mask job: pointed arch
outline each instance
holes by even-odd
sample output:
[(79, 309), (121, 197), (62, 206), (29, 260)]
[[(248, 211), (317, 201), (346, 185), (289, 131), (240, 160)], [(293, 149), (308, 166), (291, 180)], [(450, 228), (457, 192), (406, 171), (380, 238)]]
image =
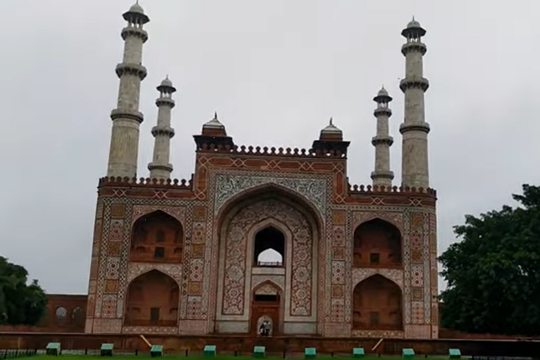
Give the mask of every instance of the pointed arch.
[(364, 223), (377, 219), (384, 221), (394, 226), (402, 231), (403, 227), (403, 223), (402, 214), (398, 214), (381, 212), (371, 212), (367, 213), (361, 212), (363, 213), (357, 213), (355, 214), (353, 223), (355, 228)]
[(292, 205), (299, 210), (308, 214), (315, 222), (318, 229), (321, 229), (325, 219), (315, 205), (307, 198), (301, 194), (284, 186), (274, 183), (266, 183), (260, 185), (254, 186), (238, 193), (226, 200), (218, 210), (217, 218), (219, 219), (218, 228), (222, 227), (223, 223), (230, 219), (241, 207), (248, 205), (254, 202), (269, 198), (278, 198)]
[(182, 258), (184, 233), (182, 225), (176, 218), (161, 210), (156, 210), (140, 217), (133, 223), (131, 235), (130, 258), (131, 261), (153, 262), (181, 262)]
[(133, 210), (131, 222), (132, 225), (140, 218), (151, 213), (158, 211), (164, 212), (174, 218), (181, 223), (184, 223), (185, 217), (185, 207), (158, 206), (160, 205), (134, 205)]
[(353, 322), (352, 326), (353, 330), (403, 330), (402, 295), (400, 287), (395, 283), (387, 278), (379, 274), (375, 274), (365, 279), (356, 285), (353, 291)]
[(353, 263), (353, 267), (402, 267), (402, 237), (399, 228), (387, 221), (380, 218), (376, 217), (357, 226), (354, 232)]
[(176, 265), (155, 263), (129, 263), (128, 266), (128, 270), (127, 279), (128, 283), (132, 282), (136, 278), (140, 276), (153, 270), (159, 271), (172, 278), (176, 281), (179, 287), (183, 286), (182, 285), (182, 268), (181, 264)]
[(262, 282), (253, 287), (253, 294), (281, 294), (283, 290), (280, 286), (273, 281), (271, 280), (266, 280)]
[(156, 270), (152, 270), (140, 275), (131, 281), (127, 290), (124, 320), (124, 325), (155, 326), (176, 326), (178, 319), (179, 293), (179, 287), (177, 283), (174, 279), (160, 271)]
[[(264, 267), (284, 267), (286, 254), (291, 250), (286, 250), (287, 246), (287, 242), (291, 239), (292, 235), (287, 226), (275, 218), (268, 218), (254, 225), (248, 232), (248, 238), (253, 240), (252, 249), (253, 266)], [(280, 259), (274, 259), (265, 261), (260, 259), (260, 255), (269, 250), (273, 250), (279, 254)]]

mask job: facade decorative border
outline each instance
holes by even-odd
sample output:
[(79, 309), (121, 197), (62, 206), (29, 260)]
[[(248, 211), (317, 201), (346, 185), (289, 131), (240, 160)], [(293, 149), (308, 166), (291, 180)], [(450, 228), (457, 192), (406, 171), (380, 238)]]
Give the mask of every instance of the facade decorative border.
[(326, 201), (327, 185), (325, 179), (311, 178), (283, 177), (275, 176), (256, 176), (244, 175), (222, 174), (215, 175), (215, 192), (214, 211), (216, 214), (226, 201), (235, 195), (251, 188), (266, 184), (275, 184), (291, 190), (301, 195), (314, 204), (321, 214), (324, 214), (326, 209)]

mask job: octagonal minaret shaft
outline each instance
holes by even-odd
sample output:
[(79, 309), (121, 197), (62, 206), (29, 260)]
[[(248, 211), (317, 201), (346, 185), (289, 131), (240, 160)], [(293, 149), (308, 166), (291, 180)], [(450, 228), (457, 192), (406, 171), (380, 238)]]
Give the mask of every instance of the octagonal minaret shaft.
[(389, 134), (389, 118), (392, 113), (389, 107), (389, 103), (392, 99), (383, 87), (373, 99), (377, 104), (374, 114), (377, 119), (377, 131), (376, 136), (372, 138), (372, 143), (375, 148), (375, 170), (370, 174), (373, 181), (373, 185), (380, 186), (391, 187), (394, 174), (390, 169), (390, 147), (393, 143), (393, 139)]
[(125, 42), (123, 60), (116, 68), (116, 73), (120, 79), (117, 106), (111, 113), (111, 118), (113, 122), (108, 165), (107, 176), (122, 177), (136, 177), (139, 136), (139, 126), (143, 119), (143, 114), (139, 112), (140, 84), (147, 74), (146, 70), (142, 65), (142, 47), (148, 36), (143, 27), (149, 20), (140, 6), (136, 3), (122, 16), (127, 22), (127, 26), (122, 30), (121, 35)]
[(430, 130), (429, 124), (425, 122), (424, 101), (424, 92), (429, 88), (429, 81), (423, 77), (423, 56), (426, 52), (426, 46), (421, 42), (421, 38), (426, 32), (414, 18), (401, 33), (406, 38), (406, 42), (402, 47), (402, 52), (406, 59), (406, 76), (400, 83), (400, 87), (405, 96), (404, 122), (400, 125), (400, 131), (403, 137), (402, 150), (402, 186), (428, 188), (429, 184), (428, 157), (428, 149), (427, 136)]
[(160, 93), (160, 97), (156, 99), (156, 103), (158, 110), (157, 126), (152, 128), (152, 133), (155, 138), (153, 156), (153, 160), (148, 166), (151, 178), (165, 179), (169, 179), (173, 168), (172, 164), (169, 163), (170, 153), (170, 140), (174, 135), (174, 130), (171, 126), (171, 113), (172, 109), (175, 105), (172, 95), (176, 90), (173, 86), (171, 81), (166, 77), (157, 88)]

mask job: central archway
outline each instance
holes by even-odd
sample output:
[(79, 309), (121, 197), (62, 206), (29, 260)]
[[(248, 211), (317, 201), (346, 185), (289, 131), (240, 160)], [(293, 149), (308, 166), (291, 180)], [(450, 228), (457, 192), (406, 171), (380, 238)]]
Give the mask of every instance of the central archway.
[[(217, 281), (218, 293), (216, 308), (216, 333), (244, 333), (253, 332), (254, 323), (250, 314), (252, 305), (257, 306), (251, 284), (269, 280), (279, 283), (283, 290), (279, 297), (279, 303), (284, 302), (283, 333), (313, 334), (317, 332), (318, 261), (320, 228), (319, 215), (303, 198), (295, 194), (273, 186), (263, 189), (258, 189), (244, 194), (219, 212), (219, 268)], [(280, 255), (282, 260), (268, 263), (258, 262), (258, 256), (266, 249), (272, 249)], [(267, 301), (277, 304), (278, 298)]]

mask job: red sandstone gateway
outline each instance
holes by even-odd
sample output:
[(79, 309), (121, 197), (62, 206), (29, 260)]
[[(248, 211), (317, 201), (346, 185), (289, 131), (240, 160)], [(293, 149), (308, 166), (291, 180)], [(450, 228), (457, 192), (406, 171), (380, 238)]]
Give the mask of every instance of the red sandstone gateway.
[[(143, 27), (150, 20), (137, 3), (123, 15), (128, 25), (121, 31), (125, 44), (123, 62), (115, 68), (120, 81), (117, 108), (110, 113), (113, 121), (107, 176), (99, 181), (85, 329), (88, 334), (137, 334), (182, 335), (235, 334), (258, 336), (316, 335), (321, 337), (436, 338), (438, 333), (435, 191), (428, 188), (427, 136), (430, 126), (424, 121), (424, 93), (429, 84), (422, 74), (422, 59), (427, 47), (420, 41), (425, 31), (414, 19), (401, 33), (407, 40), (401, 49), (406, 58), (406, 77), (399, 83), (405, 97), (405, 120), (400, 129), (403, 139), (401, 187), (392, 186), (394, 175), (390, 168), (389, 155), (393, 140), (388, 131), (391, 98), (384, 88), (375, 96), (377, 131), (371, 142), (375, 148), (375, 166), (371, 176), (374, 185), (357, 187), (349, 185), (347, 171), (348, 142), (331, 120), (309, 149), (271, 148), (237, 146), (217, 116), (203, 125), (201, 134), (195, 135), (196, 163), (192, 179), (179, 181), (169, 179), (173, 166), (169, 163), (170, 141), (174, 134), (171, 122), (175, 88), (167, 77), (159, 86), (157, 125), (152, 129), (155, 142), (149, 177), (137, 180), (139, 129), (143, 116), (139, 111), (140, 84), (147, 74), (142, 62), (142, 48), (148, 37)], [(54, 309), (55, 316), (69, 316), (62, 311)], [(264, 258), (271, 249), (274, 258)]]

